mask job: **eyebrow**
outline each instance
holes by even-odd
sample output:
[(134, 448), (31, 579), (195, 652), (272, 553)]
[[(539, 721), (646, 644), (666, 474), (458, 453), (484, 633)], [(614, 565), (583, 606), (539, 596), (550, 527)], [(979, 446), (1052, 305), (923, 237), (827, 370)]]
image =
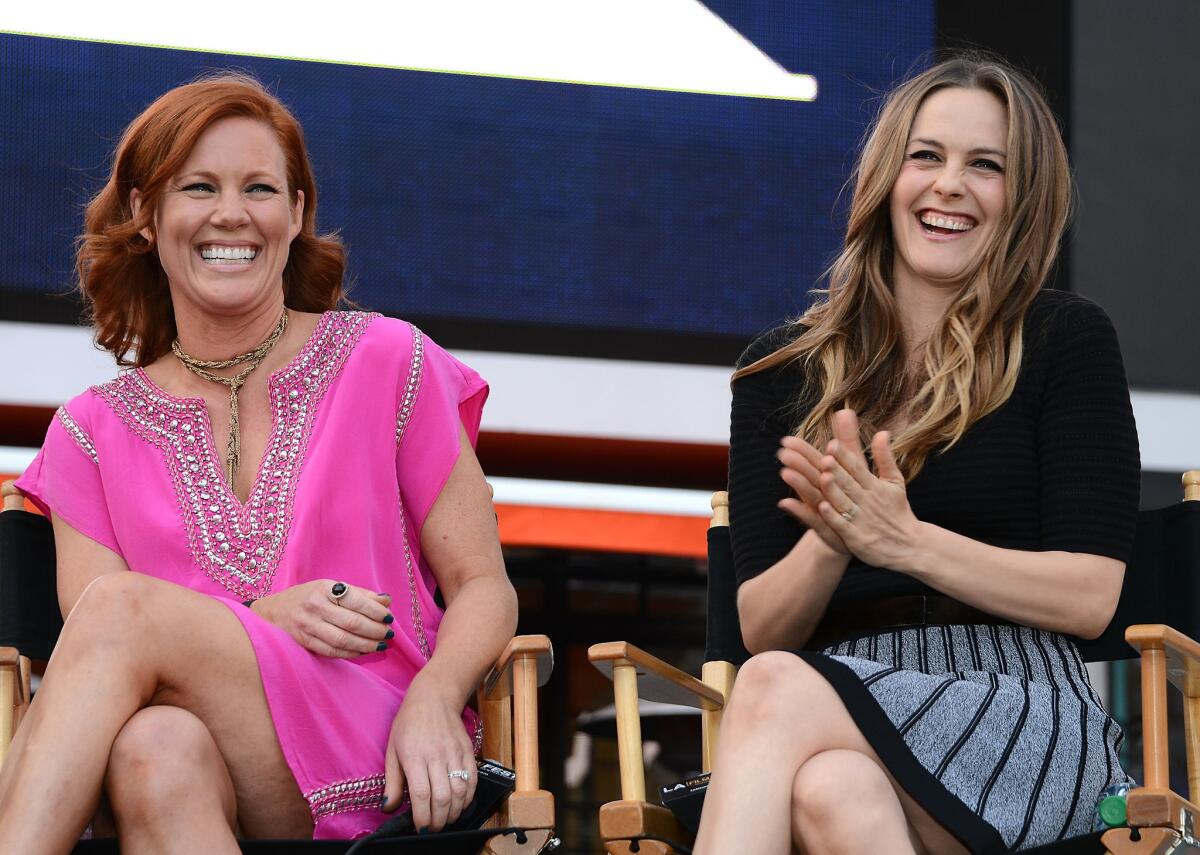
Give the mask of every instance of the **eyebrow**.
[[(181, 179), (190, 177), (201, 178), (212, 180), (216, 180), (220, 177), (215, 173), (205, 170), (193, 170), (179, 173), (176, 179)], [(278, 181), (282, 179), (270, 172), (260, 170), (256, 170), (244, 175), (243, 180), (249, 181), (265, 179), (272, 181)]]
[[(1006, 151), (985, 147), (971, 149), (968, 153), (970, 155), (991, 154), (1003, 157), (1007, 156)], [(916, 143), (932, 146), (944, 150), (945, 146), (936, 140), (925, 138), (914, 138), (909, 141), (909, 145)]]

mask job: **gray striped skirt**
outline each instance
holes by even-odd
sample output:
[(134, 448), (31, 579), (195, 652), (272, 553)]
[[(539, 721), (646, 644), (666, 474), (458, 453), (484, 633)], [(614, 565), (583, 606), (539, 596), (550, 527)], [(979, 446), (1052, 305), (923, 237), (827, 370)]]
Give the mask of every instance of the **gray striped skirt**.
[(1103, 709), (1075, 645), (1063, 635), (1021, 626), (953, 626), (903, 628), (839, 643), (818, 653), (799, 652), (837, 691), (863, 733), (900, 785), (973, 852), (986, 853), (1024, 849), (1090, 832), (1097, 798), (1105, 786), (1128, 779), (1116, 757), (1123, 733)]

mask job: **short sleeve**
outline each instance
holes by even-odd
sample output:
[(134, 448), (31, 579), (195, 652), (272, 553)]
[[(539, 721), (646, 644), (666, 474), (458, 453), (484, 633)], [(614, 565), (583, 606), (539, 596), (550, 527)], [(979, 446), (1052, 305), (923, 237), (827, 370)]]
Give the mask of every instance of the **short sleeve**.
[[(802, 524), (776, 506), (789, 493), (787, 485), (779, 476), (780, 465), (776, 456), (781, 438), (793, 432), (793, 422), (802, 386), (794, 379), (799, 372), (779, 367), (744, 376), (733, 383), (730, 424), (729, 489), (730, 533), (736, 577), (739, 585), (765, 571), (788, 553), (806, 530)], [(747, 365), (772, 353), (787, 341), (780, 328), (756, 339), (739, 360), (739, 366)]]
[(59, 517), (79, 532), (116, 553), (121, 554), (107, 505), (99, 467), (100, 452), (92, 440), (92, 432), (86, 416), (86, 397), (80, 397), (58, 410), (49, 427), (41, 450), (15, 484), (48, 517)]
[(1100, 307), (1077, 296), (1057, 307), (1048, 323), (1045, 340), (1049, 353), (1038, 430), (1042, 535), (1042, 548), (1101, 555), (1127, 562), (1131, 552), (1139, 498), (1140, 470), (1138, 439), (1119, 344), (1112, 323)]
[(401, 496), (410, 517), (419, 530), (446, 482), (459, 456), (459, 425), (463, 427), (473, 447), (477, 441), (482, 411), (488, 392), (488, 386), (481, 376), (414, 328), (413, 355), (408, 376), (404, 379), (405, 387), (401, 391), (397, 425), (398, 442), (397, 471)]

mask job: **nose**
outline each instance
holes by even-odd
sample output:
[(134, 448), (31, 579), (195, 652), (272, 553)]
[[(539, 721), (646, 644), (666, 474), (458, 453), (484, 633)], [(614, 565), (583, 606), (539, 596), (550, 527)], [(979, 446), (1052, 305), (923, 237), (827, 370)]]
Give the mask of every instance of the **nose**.
[(211, 222), (216, 226), (226, 229), (236, 229), (246, 224), (249, 220), (244, 200), (240, 192), (222, 192), (218, 195), (211, 217)]
[(941, 170), (933, 186), (934, 192), (942, 198), (955, 199), (961, 197), (964, 191), (962, 169), (951, 163), (947, 163), (945, 167)]

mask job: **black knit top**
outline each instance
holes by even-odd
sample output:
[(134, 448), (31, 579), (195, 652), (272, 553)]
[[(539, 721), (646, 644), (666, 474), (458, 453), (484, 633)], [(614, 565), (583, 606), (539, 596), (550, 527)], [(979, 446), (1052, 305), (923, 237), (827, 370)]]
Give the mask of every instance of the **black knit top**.
[[(1044, 290), (1034, 299), (1025, 319), (1022, 366), (1013, 394), (1002, 406), (975, 423), (950, 450), (930, 453), (921, 471), (908, 484), (908, 499), (917, 518), (994, 546), (1031, 551), (1065, 551), (1095, 554), (1126, 561), (1130, 555), (1138, 503), (1140, 468), (1137, 436), (1119, 346), (1110, 320), (1095, 303), (1065, 292)], [(808, 390), (802, 370), (794, 363), (744, 377), (733, 384), (729, 478), (731, 536), (738, 584), (767, 570), (794, 546), (806, 527), (775, 506), (790, 490), (780, 477), (776, 454), (781, 436), (794, 432)], [(904, 574), (873, 567), (853, 558), (834, 595), (834, 602), (926, 592), (931, 589)], [(800, 329), (784, 325), (756, 338), (738, 362), (746, 365), (776, 350)]]

